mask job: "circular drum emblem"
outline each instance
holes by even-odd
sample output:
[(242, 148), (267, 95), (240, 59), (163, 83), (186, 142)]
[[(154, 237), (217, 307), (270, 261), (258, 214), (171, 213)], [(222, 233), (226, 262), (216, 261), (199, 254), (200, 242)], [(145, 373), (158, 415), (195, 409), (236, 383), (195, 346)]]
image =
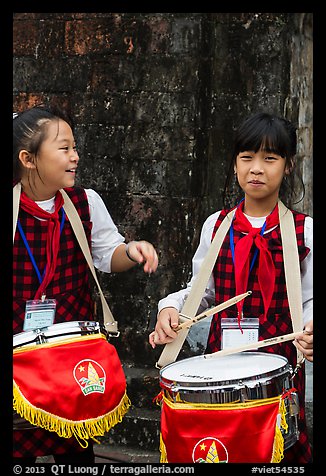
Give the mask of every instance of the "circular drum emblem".
[(194, 463), (228, 463), (228, 455), (227, 451), (225, 447), (221, 442), (221, 441), (213, 437), (206, 437), (197, 442), (193, 449), (192, 458)]
[(95, 392), (100, 393), (104, 393), (105, 389), (105, 372), (101, 365), (97, 362), (93, 360), (89, 359), (84, 359), (77, 364), (74, 369), (73, 373), (75, 379), (79, 385), (84, 395), (87, 395)]

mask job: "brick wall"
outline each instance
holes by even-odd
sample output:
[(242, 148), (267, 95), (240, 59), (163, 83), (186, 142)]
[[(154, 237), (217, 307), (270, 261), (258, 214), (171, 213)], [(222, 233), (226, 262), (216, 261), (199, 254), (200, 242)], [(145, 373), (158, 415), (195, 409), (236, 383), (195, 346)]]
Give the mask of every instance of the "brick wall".
[(189, 278), (191, 257), (197, 245), (201, 226), (206, 216), (222, 206), (221, 194), (232, 142), (233, 128), (248, 114), (263, 109), (287, 116), (299, 124), (300, 150), (300, 166), (305, 174), (308, 194), (300, 207), (312, 215), (311, 139), (312, 135), (312, 82), (310, 65), (312, 60), (312, 14), (306, 13), (14, 13), (14, 110), (21, 110), (47, 98), (70, 108), (76, 124), (75, 134), (81, 161), (79, 183), (100, 193), (120, 231), (129, 239), (147, 239), (155, 245), (161, 255), (158, 272), (149, 277), (137, 269), (118, 275), (100, 275), (101, 282), (111, 308), (123, 331), (116, 344), (124, 361), (137, 366), (153, 366), (161, 349), (154, 353), (147, 344), (148, 328), (155, 319), (157, 302), (160, 298), (184, 285)]

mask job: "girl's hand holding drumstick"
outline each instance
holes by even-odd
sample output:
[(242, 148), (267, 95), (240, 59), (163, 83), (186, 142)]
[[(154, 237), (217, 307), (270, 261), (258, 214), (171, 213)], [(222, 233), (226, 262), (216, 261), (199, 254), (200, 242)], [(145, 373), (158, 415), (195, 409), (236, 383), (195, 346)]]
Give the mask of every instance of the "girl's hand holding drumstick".
[[(235, 304), (246, 297), (251, 294), (251, 290), (247, 292), (232, 298), (227, 301), (216, 306), (194, 317), (190, 317), (178, 312), (178, 310), (173, 307), (168, 307), (161, 310), (158, 316), (155, 329), (149, 336), (149, 342), (154, 349), (157, 344), (167, 344), (173, 341), (176, 337), (178, 331), (184, 328), (189, 328), (197, 322)], [(187, 321), (179, 324), (179, 316), (187, 319)]]
[(177, 333), (175, 330), (179, 325), (179, 313), (177, 309), (173, 307), (162, 308), (157, 318), (157, 322), (154, 330), (149, 336), (149, 342), (153, 349), (158, 345), (167, 344), (173, 341), (177, 337)]
[(311, 320), (305, 325), (305, 329), (296, 337), (293, 343), (303, 354), (306, 360), (313, 362), (313, 321)]

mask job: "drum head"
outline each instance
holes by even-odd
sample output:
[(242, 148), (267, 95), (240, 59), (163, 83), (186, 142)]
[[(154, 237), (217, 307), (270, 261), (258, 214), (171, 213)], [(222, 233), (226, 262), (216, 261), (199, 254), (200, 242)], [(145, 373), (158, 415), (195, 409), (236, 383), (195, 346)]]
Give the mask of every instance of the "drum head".
[(287, 367), (287, 358), (274, 354), (258, 352), (243, 352), (215, 358), (205, 359), (204, 355), (192, 357), (168, 365), (160, 370), (161, 384), (168, 383), (180, 384), (182, 386), (201, 387), (215, 385), (222, 385), (241, 381), (250, 380), (278, 373)]

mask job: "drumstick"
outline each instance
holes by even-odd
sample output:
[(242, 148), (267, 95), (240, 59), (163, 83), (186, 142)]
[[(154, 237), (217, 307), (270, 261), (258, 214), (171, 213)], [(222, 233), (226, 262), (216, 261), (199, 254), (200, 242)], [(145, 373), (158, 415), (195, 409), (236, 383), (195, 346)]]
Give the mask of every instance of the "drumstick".
[(302, 334), (302, 330), (301, 332), (296, 332), (276, 337), (263, 340), (262, 341), (254, 342), (237, 347), (224, 349), (210, 354), (205, 354), (204, 357), (205, 359), (222, 357), (223, 356), (232, 354), (248, 350), (258, 349), (259, 348), (291, 340), (293, 340), (297, 337)]
[(207, 310), (196, 316), (192, 318), (181, 313), (179, 315), (188, 319), (189, 321), (181, 324), (173, 330), (178, 331), (182, 329), (190, 327), (196, 323), (200, 320), (210, 316), (235, 304), (243, 299), (252, 293), (252, 291), (247, 291), (247, 292), (236, 296), (212, 308)]

